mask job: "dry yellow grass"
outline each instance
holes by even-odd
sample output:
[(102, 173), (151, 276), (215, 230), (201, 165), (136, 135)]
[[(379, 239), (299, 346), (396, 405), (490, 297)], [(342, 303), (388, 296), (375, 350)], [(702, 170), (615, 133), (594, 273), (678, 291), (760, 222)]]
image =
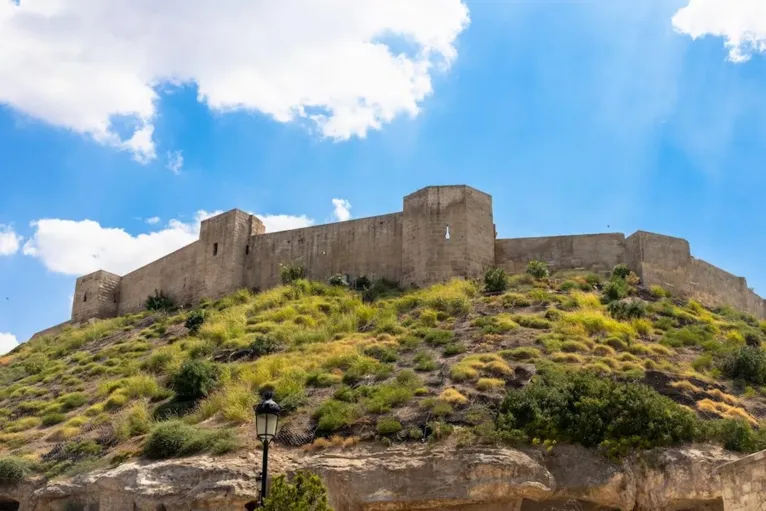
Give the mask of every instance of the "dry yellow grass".
[(462, 394), (456, 389), (452, 388), (446, 388), (443, 392), (439, 394), (438, 399), (447, 403), (454, 406), (460, 406), (464, 405), (468, 403), (468, 398)]

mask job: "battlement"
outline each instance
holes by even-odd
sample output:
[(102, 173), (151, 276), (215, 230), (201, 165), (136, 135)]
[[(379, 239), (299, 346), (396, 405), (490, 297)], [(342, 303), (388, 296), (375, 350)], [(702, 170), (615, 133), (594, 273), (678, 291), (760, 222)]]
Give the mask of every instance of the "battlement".
[(402, 212), (267, 234), (263, 224), (256, 216), (234, 209), (203, 221), (197, 241), (122, 277), (105, 271), (98, 271), (77, 279), (72, 314), (72, 323), (142, 311), (146, 297), (158, 290), (168, 294), (179, 304), (193, 304), (203, 299), (215, 299), (242, 288), (265, 289), (279, 284), (279, 264), (303, 264), (310, 279), (324, 280), (341, 273), (352, 278), (363, 274), (420, 286), (453, 278), (477, 278), (494, 265), (515, 273), (523, 271), (527, 263), (532, 259), (546, 261), (553, 270), (576, 269), (607, 271), (621, 263), (627, 264), (640, 278), (644, 285), (662, 285), (678, 295), (686, 295), (712, 306), (727, 304), (766, 319), (766, 302), (748, 288), (746, 280), (693, 257), (688, 242), (683, 239), (641, 231), (628, 236), (618, 233), (507, 239), (497, 239), (493, 218), (492, 196), (466, 185), (426, 187), (404, 197)]

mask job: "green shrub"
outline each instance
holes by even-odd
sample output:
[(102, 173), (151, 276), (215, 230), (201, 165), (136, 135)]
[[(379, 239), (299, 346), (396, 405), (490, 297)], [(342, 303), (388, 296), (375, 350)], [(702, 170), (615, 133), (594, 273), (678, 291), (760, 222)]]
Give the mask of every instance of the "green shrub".
[(379, 435), (384, 436), (399, 433), (403, 428), (400, 422), (396, 419), (392, 417), (382, 417), (377, 420), (376, 430)]
[(304, 279), (306, 276), (306, 271), (304, 266), (296, 263), (292, 264), (280, 264), (279, 270), (280, 274), (280, 279), (283, 284), (289, 284), (297, 280)]
[(188, 314), (184, 325), (189, 331), (193, 335), (197, 334), (204, 323), (205, 319), (205, 311), (202, 309), (198, 309), (192, 311)]
[(620, 320), (625, 320), (636, 319), (644, 317), (646, 313), (646, 305), (641, 299), (633, 299), (629, 300), (612, 301), (608, 304), (607, 309), (610, 315), (614, 318)]
[(549, 269), (547, 263), (535, 260), (528, 262), (526, 269), (526, 273), (537, 279), (543, 279), (549, 277)]
[(284, 342), (269, 333), (264, 335), (256, 335), (252, 342), (250, 343), (249, 348), (254, 356), (260, 357), (281, 351), (284, 347)]
[(197, 360), (192, 360), (184, 363), (178, 372), (173, 376), (171, 385), (179, 400), (195, 400), (206, 397), (218, 386), (220, 375), (220, 369), (216, 364), (209, 362)]
[(165, 351), (161, 351), (152, 354), (140, 367), (145, 370), (155, 374), (160, 374), (164, 372), (173, 360), (171, 353)]
[(766, 384), (766, 352), (760, 348), (749, 346), (743, 346), (738, 349), (730, 353), (723, 359), (721, 368), (725, 376), (732, 379), (739, 380), (756, 385), (761, 385)]
[(370, 288), (372, 284), (370, 278), (366, 275), (359, 275), (354, 281), (353, 286), (355, 290), (360, 291), (364, 291)]
[(517, 315), (513, 317), (514, 321), (520, 325), (527, 328), (538, 329), (547, 329), (552, 327), (552, 323), (549, 321), (543, 318), (531, 315)]
[(329, 285), (336, 287), (347, 287), (349, 284), (346, 279), (344, 275), (338, 274), (331, 276), (329, 280)]
[(396, 350), (391, 346), (380, 344), (374, 344), (366, 347), (364, 350), (364, 354), (373, 358), (381, 362), (388, 363), (395, 362), (398, 358)]
[(674, 445), (698, 438), (698, 420), (693, 413), (646, 386), (634, 383), (619, 383), (588, 372), (562, 372), (545, 370), (523, 389), (510, 391), (502, 405), (497, 425), (499, 430), (507, 432), (520, 431), (528, 437), (578, 443), (588, 447), (601, 447), (611, 454), (623, 454), (627, 449)]
[(144, 447), (144, 454), (151, 459), (163, 459), (197, 454), (214, 448), (218, 442), (226, 442), (231, 439), (231, 433), (226, 431), (219, 431), (205, 430), (185, 423), (179, 420), (170, 420), (156, 425), (152, 428)]
[(162, 291), (155, 290), (154, 295), (149, 295), (144, 304), (146, 309), (150, 311), (171, 311), (175, 306), (173, 299)]
[(426, 372), (434, 371), (437, 367), (437, 363), (433, 358), (430, 353), (424, 351), (416, 354), (413, 360), (415, 364), (415, 368), (417, 371)]
[(723, 420), (708, 421), (706, 425), (708, 438), (720, 442), (726, 449), (737, 452), (750, 453), (766, 449), (766, 431), (753, 429), (745, 420), (735, 420), (727, 419)]
[(500, 292), (505, 291), (508, 287), (508, 277), (506, 271), (502, 268), (493, 268), (486, 271), (484, 275), (484, 285), (485, 291), (492, 292)]
[(61, 408), (64, 412), (72, 410), (81, 406), (88, 402), (88, 397), (83, 393), (79, 392), (75, 392), (66, 394), (58, 398), (58, 402), (61, 404)]
[(712, 327), (708, 325), (694, 325), (674, 330), (668, 330), (663, 337), (661, 343), (673, 347), (696, 346), (700, 346), (714, 339), (714, 331)]
[(28, 473), (31, 465), (26, 460), (13, 456), (8, 455), (0, 457), (0, 482), (6, 484), (13, 484), (21, 482), (25, 478)]
[(44, 354), (40, 353), (33, 353), (22, 362), (22, 366), (28, 375), (32, 375), (40, 373), (45, 370), (48, 363), (48, 358)]
[(326, 489), (318, 476), (302, 472), (298, 472), (289, 482), (284, 475), (277, 476), (271, 484), (268, 496), (264, 502), (263, 511), (333, 511), (328, 502)]
[(612, 279), (619, 279), (626, 280), (629, 275), (630, 275), (631, 271), (626, 264), (617, 264), (613, 269), (611, 275)]
[(451, 343), (445, 346), (443, 350), (443, 354), (445, 357), (449, 357), (457, 355), (465, 352), (468, 350), (464, 344), (457, 342), (454, 343)]
[(145, 403), (139, 402), (119, 414), (113, 423), (114, 430), (118, 438), (125, 440), (148, 433), (152, 425), (152, 418), (148, 408)]
[(42, 425), (46, 427), (61, 423), (68, 417), (64, 414), (59, 412), (52, 412), (45, 414), (42, 418)]
[(360, 415), (360, 411), (358, 406), (353, 404), (332, 399), (322, 404), (314, 413), (314, 417), (317, 421), (317, 427), (319, 431), (330, 432), (352, 425)]
[(627, 297), (630, 291), (630, 285), (623, 279), (618, 279), (614, 280), (611, 280), (604, 285), (602, 293), (603, 293), (604, 301), (609, 302), (620, 300)]

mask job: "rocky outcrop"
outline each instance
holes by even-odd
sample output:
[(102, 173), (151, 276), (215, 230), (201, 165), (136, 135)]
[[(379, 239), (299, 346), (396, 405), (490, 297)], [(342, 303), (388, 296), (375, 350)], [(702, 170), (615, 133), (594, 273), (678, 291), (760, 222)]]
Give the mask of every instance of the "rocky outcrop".
[[(616, 464), (578, 446), (559, 446), (550, 451), (501, 448), (460, 448), (445, 444), (430, 447), (422, 445), (400, 445), (392, 447), (356, 446), (351, 449), (311, 453), (290, 449), (274, 449), (269, 463), (275, 473), (307, 469), (320, 475), (324, 480), (336, 511), (453, 510), (473, 511), (566, 509), (573, 510), (722, 510), (720, 482), (713, 469), (738, 457), (715, 447), (702, 446), (652, 451)], [(259, 486), (260, 452), (236, 457), (198, 457), (154, 463), (131, 462), (110, 470), (98, 471), (63, 481), (35, 481), (0, 489), (0, 496), (18, 501), (20, 511), (160, 511), (243, 510), (247, 503), (257, 498)], [(0, 511), (6, 505), (0, 498)]]

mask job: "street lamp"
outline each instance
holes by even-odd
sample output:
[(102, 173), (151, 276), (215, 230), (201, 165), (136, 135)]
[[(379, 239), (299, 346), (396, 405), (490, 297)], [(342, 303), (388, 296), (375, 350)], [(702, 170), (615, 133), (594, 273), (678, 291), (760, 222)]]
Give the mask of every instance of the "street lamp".
[(268, 449), (270, 443), (276, 435), (279, 417), (281, 409), (279, 405), (273, 400), (273, 394), (269, 392), (264, 393), (262, 401), (253, 408), (256, 416), (256, 426), (257, 438), (262, 442), (263, 446), (262, 475), (262, 485), (260, 499), (260, 504), (262, 507), (267, 493), (268, 461)]

